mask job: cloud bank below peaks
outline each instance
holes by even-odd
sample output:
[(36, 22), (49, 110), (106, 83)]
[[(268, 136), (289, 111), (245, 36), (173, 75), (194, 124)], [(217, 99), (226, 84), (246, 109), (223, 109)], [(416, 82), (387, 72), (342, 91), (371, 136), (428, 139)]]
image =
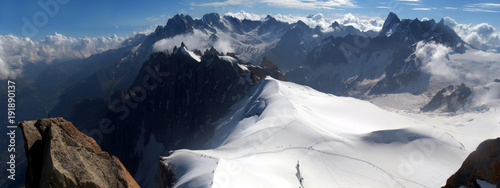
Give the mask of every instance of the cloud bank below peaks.
[(22, 74), (24, 66), (30, 63), (39, 63), (41, 62), (49, 64), (57, 60), (64, 60), (81, 58), (85, 58), (111, 49), (115, 49), (121, 46), (123, 41), (127, 38), (114, 36), (108, 37), (98, 37), (88, 38), (90, 37), (76, 38), (69, 37), (56, 33), (53, 35), (49, 35), (40, 41), (34, 41), (29, 38), (21, 38), (11, 35), (0, 35), (0, 79), (16, 78)]
[(184, 34), (175, 36), (171, 38), (167, 38), (157, 41), (153, 46), (153, 51), (170, 51), (176, 46), (180, 46), (181, 43), (184, 43), (189, 50), (198, 50), (203, 51), (212, 47), (216, 48), (220, 52), (234, 52), (232, 45), (231, 38), (223, 34), (218, 34), (216, 40), (210, 40), (210, 36), (195, 30), (195, 32), (190, 34)]
[(431, 78), (432, 88), (436, 89), (440, 89), (449, 85), (456, 85), (464, 82), (467, 86), (472, 87), (483, 85), (493, 82), (495, 79), (499, 79), (498, 74), (498, 70), (500, 70), (500, 53), (491, 52), (474, 49), (470, 49), (463, 53), (454, 53), (453, 49), (442, 44), (431, 42), (425, 42), (421, 41), (416, 44), (415, 55), (417, 61), (421, 63), (421, 70), (430, 74)]
[(440, 80), (453, 81), (457, 79), (457, 75), (456, 71), (449, 66), (450, 62), (448, 56), (450, 52), (453, 52), (451, 48), (441, 44), (433, 42), (426, 43), (421, 41), (417, 43), (415, 53), (416, 57), (421, 63), (421, 69), (426, 72), (430, 74), (439, 78)]

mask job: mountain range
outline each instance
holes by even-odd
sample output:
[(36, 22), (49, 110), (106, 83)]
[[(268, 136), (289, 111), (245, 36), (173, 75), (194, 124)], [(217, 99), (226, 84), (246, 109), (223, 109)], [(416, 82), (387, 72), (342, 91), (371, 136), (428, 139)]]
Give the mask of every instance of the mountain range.
[[(487, 61), (475, 67), (465, 55), (482, 52), (465, 42), (441, 20), (400, 19), (396, 14), (390, 13), (380, 31), (363, 31), (335, 22), (326, 30), (319, 27), (311, 28), (303, 22), (287, 23), (268, 16), (260, 20), (241, 20), (231, 16), (211, 13), (197, 19), (187, 15), (175, 15), (163, 26), (159, 26), (150, 34), (140, 34), (123, 42), (122, 47), (85, 58), (47, 65), (39, 74), (17, 80), (19, 104), (20, 119), (35, 119), (47, 116), (61, 116), (73, 122), (82, 132), (94, 138), (102, 148), (120, 159), (139, 185), (153, 188), (158, 166), (158, 156), (169, 156), (160, 160), (172, 168), (180, 187), (245, 184), (259, 186), (256, 182), (262, 180), (263, 185), (284, 185), (307, 187), (320, 187), (324, 185), (384, 187), (388, 185), (434, 187), (442, 185), (466, 157), (482, 140), (493, 137), (498, 130), (496, 112), (500, 88), (498, 82), (481, 78), (473, 79), (466, 73), (485, 70), (497, 66)], [(412, 160), (412, 151), (427, 152), (427, 143), (433, 146), (432, 154), (426, 153), (422, 163), (409, 163), (414, 170), (407, 176), (401, 172), (403, 162), (394, 165), (389, 161)], [(230, 182), (216, 180), (235, 164), (242, 172), (228, 175), (237, 178)], [(455, 79), (445, 79), (436, 70), (454, 70)], [(463, 136), (475, 126), (484, 126), (469, 138)], [(463, 62), (463, 66), (449, 65), (454, 61)]]

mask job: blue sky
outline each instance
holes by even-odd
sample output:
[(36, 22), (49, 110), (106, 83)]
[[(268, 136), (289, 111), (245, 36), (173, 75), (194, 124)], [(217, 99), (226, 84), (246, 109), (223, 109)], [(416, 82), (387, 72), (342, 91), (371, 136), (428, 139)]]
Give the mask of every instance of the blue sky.
[[(308, 15), (321, 13), (326, 17), (340, 17), (344, 14), (351, 13), (357, 16), (364, 16), (385, 18), (389, 11), (393, 11), (401, 18), (421, 18), (425, 17), (438, 20), (447, 16), (455, 19), (458, 23), (471, 24), (488, 23), (496, 28), (500, 28), (500, 4), (493, 0), (478, 0), (474, 1), (458, 0), (442, 0), (438, 1), (422, 0), (388, 0), (384, 1), (366, 0), (331, 0), (327, 1), (317, 0), (300, 1), (296, 0), (259, 0), (255, 1), (233, 0), (206, 0), (200, 1), (184, 0), (178, 1), (156, 0), (146, 0), (142, 1), (132, 0), (106, 1), (88, 0), (84, 1), (70, 0), (51, 0), (29, 1), (25, 0), (15, 1), (9, 0), (0, 2), (0, 35), (6, 35), (10, 34), (20, 37), (30, 37), (36, 40), (41, 39), (46, 35), (50, 35), (56, 32), (67, 36), (76, 37), (90, 36), (89, 37), (118, 35), (124, 36), (135, 31), (145, 30), (157, 24), (165, 24), (170, 17), (178, 13), (183, 13), (198, 17), (210, 12), (217, 12), (221, 14), (243, 10), (247, 12), (259, 14), (285, 14)], [(38, 3), (45, 4), (50, 6), (42, 6)]]

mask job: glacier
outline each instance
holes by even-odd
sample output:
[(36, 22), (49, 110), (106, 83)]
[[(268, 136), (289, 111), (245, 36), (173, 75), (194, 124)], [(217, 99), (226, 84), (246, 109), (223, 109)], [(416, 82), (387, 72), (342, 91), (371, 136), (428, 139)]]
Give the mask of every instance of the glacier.
[(444, 185), (447, 178), (456, 171), (469, 153), (485, 138), (495, 138), (500, 130), (498, 125), (500, 119), (497, 115), (498, 99), (490, 102), (490, 110), (481, 112), (466, 112), (455, 116), (420, 113), (379, 107), (370, 102), (348, 97), (340, 97), (319, 92), (308, 87), (273, 79), (268, 77), (253, 88), (252, 94), (234, 106), (229, 114), (220, 120), (214, 136), (203, 150), (177, 150), (160, 160), (173, 170), (177, 180), (174, 187), (439, 187)]

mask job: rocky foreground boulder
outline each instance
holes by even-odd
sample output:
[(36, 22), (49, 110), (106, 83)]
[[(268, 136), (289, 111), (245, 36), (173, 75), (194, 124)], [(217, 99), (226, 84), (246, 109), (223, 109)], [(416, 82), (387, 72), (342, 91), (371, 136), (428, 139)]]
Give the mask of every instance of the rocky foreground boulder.
[(62, 118), (48, 118), (37, 120), (20, 122), (19, 125), (21, 127), (24, 137), (26, 154), (28, 159), (28, 168), (26, 176), (26, 187), (118, 187), (140, 187), (125, 168), (117, 157), (110, 155), (99, 147), (95, 140), (78, 131), (72, 123)]
[(457, 188), (463, 186), (470, 188), (476, 188), (480, 187), (477, 180), (483, 180), (489, 183), (496, 185), (497, 188), (500, 187), (500, 136), (499, 138), (486, 140), (481, 143), (476, 150), (471, 153), (465, 160), (459, 170), (448, 179), (445, 186), (442, 188)]

